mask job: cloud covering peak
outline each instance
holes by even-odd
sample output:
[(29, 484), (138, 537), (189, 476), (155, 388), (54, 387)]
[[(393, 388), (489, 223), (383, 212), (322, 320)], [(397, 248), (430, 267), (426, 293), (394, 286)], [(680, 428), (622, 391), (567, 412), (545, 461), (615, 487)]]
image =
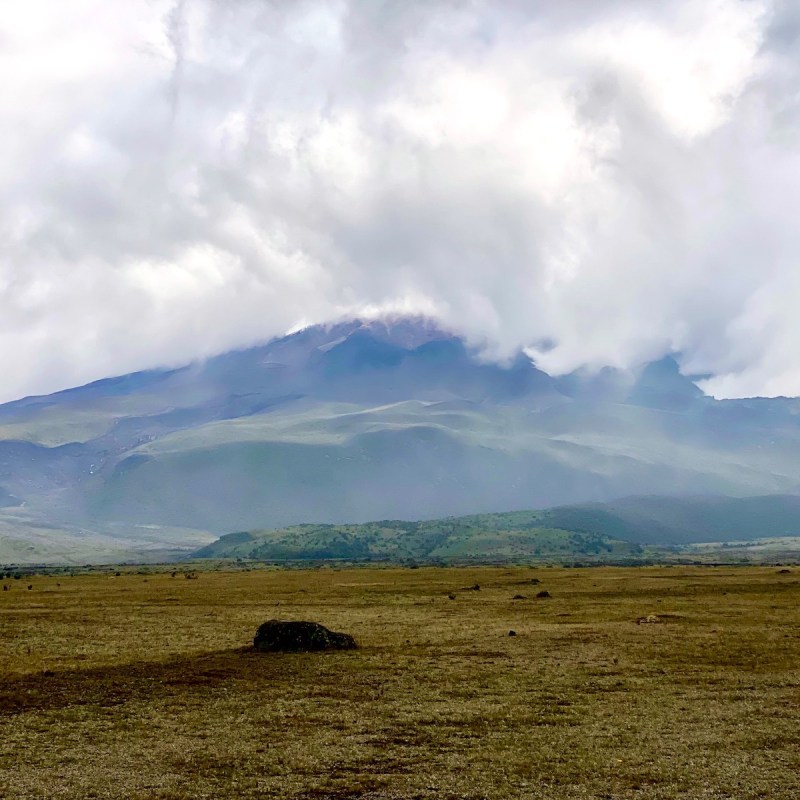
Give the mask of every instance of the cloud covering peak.
[(583, 366), (632, 366), (677, 351), (687, 372), (713, 374), (705, 388), (720, 395), (800, 394), (795, 342), (800, 341), (800, 232), (792, 202), (800, 190), (800, 11), (780, 0), (578, 0), (574, 2), (408, 2), (201, 0), (131, 0), (111, 6), (98, 0), (28, 0), (0, 18), (0, 125), (6, 134), (0, 166), (0, 349), (6, 371), (1, 400), (145, 367), (180, 362), (279, 334), (297, 324), (380, 310), (432, 313), (500, 357), (525, 347), (542, 368), (558, 374)]

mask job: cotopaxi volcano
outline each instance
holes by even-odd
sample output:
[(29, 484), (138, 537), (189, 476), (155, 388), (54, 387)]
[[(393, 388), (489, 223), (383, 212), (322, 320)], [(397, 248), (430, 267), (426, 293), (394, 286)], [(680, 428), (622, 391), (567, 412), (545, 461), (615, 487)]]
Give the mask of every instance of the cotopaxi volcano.
[(716, 400), (707, 396), (668, 357), (631, 373), (609, 369), (593, 374), (547, 375), (522, 354), (508, 364), (485, 363), (462, 339), (421, 318), (402, 318), (311, 327), (253, 348), (228, 353), (177, 369), (148, 371), (105, 380), (47, 396), (26, 398), (0, 407), (0, 562), (88, 553), (163, 555), (197, 546), (229, 531), (307, 523), (359, 522), (377, 519), (416, 519), (607, 500), (628, 495), (724, 494), (734, 496), (800, 493), (800, 399)]

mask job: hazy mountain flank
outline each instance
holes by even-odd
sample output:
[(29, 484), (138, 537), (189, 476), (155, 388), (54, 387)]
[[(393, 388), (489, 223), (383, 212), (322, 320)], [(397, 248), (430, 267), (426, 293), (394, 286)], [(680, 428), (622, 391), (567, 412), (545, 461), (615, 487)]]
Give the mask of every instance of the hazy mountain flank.
[(0, 406), (0, 506), (30, 526), (115, 537), (124, 528), (126, 554), (142, 528), (188, 532), (179, 545), (188, 551), (227, 531), (286, 527), (302, 523), (355, 523), (376, 519), (419, 519), (609, 500), (620, 496), (710, 494), (738, 496), (800, 493), (800, 401), (787, 398), (717, 401), (704, 395), (669, 358), (647, 366), (637, 375), (610, 370), (594, 375), (549, 376), (521, 356), (507, 366), (482, 363), (462, 340), (414, 317), (388, 322), (353, 322), (313, 327), (250, 349), (230, 353), (179, 369), (150, 371), (109, 379), (44, 397), (33, 397)]

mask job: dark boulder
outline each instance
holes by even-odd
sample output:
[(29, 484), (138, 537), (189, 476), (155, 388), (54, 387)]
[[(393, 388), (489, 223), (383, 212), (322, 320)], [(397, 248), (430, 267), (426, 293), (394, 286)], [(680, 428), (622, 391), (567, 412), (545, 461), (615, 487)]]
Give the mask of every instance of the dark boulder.
[(550, 598), (551, 594), (546, 590), (542, 590), (536, 594), (536, 597), (541, 599)]
[(258, 628), (254, 641), (254, 649), (263, 652), (308, 652), (330, 650), (343, 650), (356, 649), (357, 645), (353, 637), (347, 634), (331, 631), (318, 623), (303, 621), (282, 621), (273, 619), (265, 622)]

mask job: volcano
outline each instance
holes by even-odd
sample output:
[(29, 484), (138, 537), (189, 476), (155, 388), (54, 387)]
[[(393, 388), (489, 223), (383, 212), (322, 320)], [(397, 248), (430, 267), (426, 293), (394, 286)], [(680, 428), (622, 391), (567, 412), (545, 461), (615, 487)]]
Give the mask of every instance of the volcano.
[(417, 519), (613, 499), (628, 495), (720, 494), (734, 496), (800, 493), (800, 401), (793, 398), (717, 400), (705, 395), (670, 356), (631, 372), (611, 370), (550, 377), (522, 354), (505, 364), (489, 363), (463, 339), (426, 319), (402, 318), (314, 326), (248, 349), (234, 351), (177, 369), (147, 371), (107, 379), (46, 396), (26, 398), (0, 406), (0, 562), (99, 551), (160, 554), (195, 547), (223, 532), (320, 522), (358, 522), (384, 518)]

